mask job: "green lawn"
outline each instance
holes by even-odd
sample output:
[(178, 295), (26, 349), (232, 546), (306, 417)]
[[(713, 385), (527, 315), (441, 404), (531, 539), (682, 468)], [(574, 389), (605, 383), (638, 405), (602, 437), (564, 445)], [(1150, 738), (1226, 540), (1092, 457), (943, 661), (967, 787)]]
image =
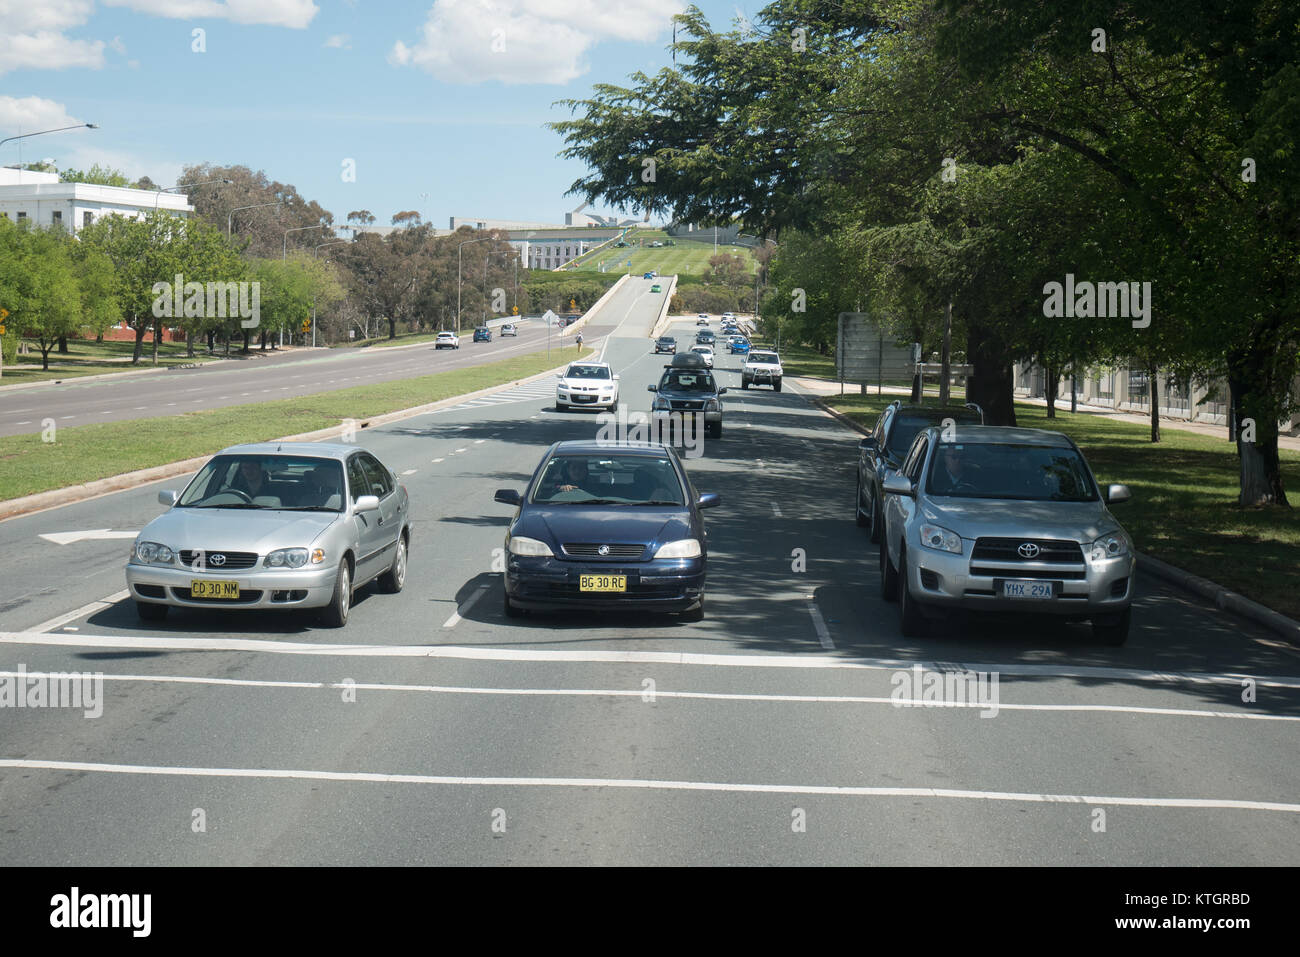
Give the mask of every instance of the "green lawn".
[[(1176, 429), (1163, 429), (1161, 443), (1149, 443), (1149, 427), (1090, 414), (1058, 411), (1056, 419), (1049, 420), (1043, 407), (1016, 403), (1017, 422), (1020, 426), (1050, 429), (1068, 434), (1083, 450), (1101, 483), (1121, 482), (1133, 488), (1133, 501), (1113, 507), (1114, 513), (1132, 535), (1139, 550), (1222, 585), (1291, 617), (1300, 617), (1300, 594), (1297, 558), (1300, 554), (1300, 509), (1242, 509), (1237, 506), (1237, 458), (1234, 447), (1225, 440)], [(826, 396), (827, 405), (869, 426), (892, 396)], [(1300, 492), (1300, 452), (1282, 450), (1284, 481), (1295, 492)]]
[[(707, 272), (709, 260), (715, 253), (712, 242), (703, 242), (692, 240), (676, 240), (674, 246), (651, 248), (646, 246), (618, 249), (606, 248), (584, 259), (580, 265), (569, 270), (577, 274), (597, 271), (598, 264), (608, 262), (609, 273), (628, 272), (627, 260), (631, 260), (630, 272), (635, 276), (650, 271), (656, 271), (662, 275), (689, 274), (702, 275)], [(745, 247), (720, 244), (717, 251), (740, 255), (745, 259), (752, 274), (757, 268), (757, 264)]]
[(452, 397), (535, 375), (556, 366), (561, 360), (557, 352), (548, 359), (545, 350), (517, 358), (432, 375), (260, 403), (159, 417), (58, 429), (56, 443), (43, 443), (37, 434), (8, 437), (0, 448), (0, 488), (9, 499), (213, 453), (227, 446), (299, 434), (337, 425), (348, 418), (364, 422), (366, 418)]
[[(30, 354), (17, 356), (13, 362), (6, 361), (0, 374), (0, 385), (69, 378), (155, 367), (152, 362), (152, 343), (145, 342), (139, 365), (131, 364), (134, 346), (134, 341), (106, 341), (98, 344), (92, 340), (69, 340), (69, 353), (60, 354), (55, 346), (49, 354), (50, 370), (42, 370), (42, 358), (37, 343), (29, 342)], [(191, 363), (213, 361), (214, 357), (207, 356), (205, 345), (196, 344), (196, 356), (186, 357), (186, 343), (163, 342), (159, 344), (159, 367), (167, 367)]]

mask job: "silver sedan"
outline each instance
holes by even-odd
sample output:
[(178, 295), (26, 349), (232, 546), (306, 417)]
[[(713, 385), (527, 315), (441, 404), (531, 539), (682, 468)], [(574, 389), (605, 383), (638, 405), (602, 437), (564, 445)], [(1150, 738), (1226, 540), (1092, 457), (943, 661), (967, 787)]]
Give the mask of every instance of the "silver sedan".
[(126, 569), (126, 581), (141, 619), (152, 622), (166, 618), (169, 607), (253, 609), (318, 609), (323, 623), (337, 628), (347, 623), (354, 590), (376, 579), (384, 592), (397, 593), (404, 587), (410, 536), (409, 496), (394, 474), (369, 452), (354, 446), (307, 443), (265, 443), (235, 446), (224, 450), (207, 462), (182, 492), (160, 492), (158, 501), (172, 508), (148, 524), (135, 540)]

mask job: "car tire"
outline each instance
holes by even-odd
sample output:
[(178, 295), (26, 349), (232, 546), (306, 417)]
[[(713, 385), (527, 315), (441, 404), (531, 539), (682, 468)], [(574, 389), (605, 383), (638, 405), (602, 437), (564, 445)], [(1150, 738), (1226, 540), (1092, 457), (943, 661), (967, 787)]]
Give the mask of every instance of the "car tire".
[(1107, 646), (1116, 647), (1124, 646), (1128, 638), (1131, 622), (1131, 606), (1120, 615), (1111, 620), (1098, 620), (1094, 619), (1091, 623), (1094, 638)]
[(887, 544), (882, 534), (879, 545), (880, 585), (881, 598), (889, 603), (897, 599), (898, 575), (891, 562), (888, 553)]
[(862, 528), (867, 527), (869, 523), (867, 518), (864, 514), (862, 508), (862, 493), (861, 476), (859, 475), (857, 479), (855, 491), (855, 523), (857, 527)]
[(686, 611), (681, 613), (679, 617), (681, 621), (689, 623), (697, 623), (702, 621), (704, 617), (704, 599), (702, 596), (696, 606)]
[(333, 628), (340, 628), (346, 625), (349, 617), (352, 599), (352, 573), (350, 563), (346, 560), (341, 561), (336, 576), (334, 591), (329, 604), (322, 609), (319, 616), (323, 625)]
[(522, 617), (524, 610), (513, 604), (506, 589), (505, 583), (503, 579), (503, 611), (506, 618), (517, 618)]
[(617, 399), (610, 405), (609, 412), (613, 413), (617, 412), (619, 404)]
[(900, 608), (900, 623), (903, 636), (910, 638), (920, 638), (928, 635), (928, 622), (923, 613), (920, 605), (911, 594), (907, 569), (906, 553), (900, 557), (900, 567), (898, 573), (898, 589)]
[(742, 378), (741, 389), (746, 391), (749, 387), (749, 382)]
[(773, 383), (773, 387), (775, 392), (782, 392), (782, 386), (781, 379), (777, 378)]
[(136, 609), (139, 618), (144, 621), (160, 621), (165, 619), (169, 611), (169, 606), (150, 602), (136, 601)]
[(568, 407), (558, 402), (555, 405), (555, 411), (562, 413), (567, 411)]
[(715, 439), (721, 439), (723, 428), (721, 422), (707, 427), (706, 435)]
[(404, 532), (398, 539), (393, 562), (389, 570), (379, 577), (378, 582), (381, 591), (390, 594), (396, 594), (401, 592), (404, 586), (407, 571), (408, 549), (408, 539)]

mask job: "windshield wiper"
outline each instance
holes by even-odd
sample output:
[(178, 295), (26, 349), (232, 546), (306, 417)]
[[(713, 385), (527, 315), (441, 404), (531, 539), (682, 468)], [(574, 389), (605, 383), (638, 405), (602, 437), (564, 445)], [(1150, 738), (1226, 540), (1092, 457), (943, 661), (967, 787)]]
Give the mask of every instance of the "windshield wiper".
[(341, 510), (324, 506), (303, 506), (301, 507), (284, 507), (278, 510), (293, 511), (318, 511), (337, 512)]
[(250, 509), (261, 510), (263, 506), (247, 503), (236, 503), (234, 504), (204, 505), (193, 506), (193, 507), (207, 509), (207, 508), (228, 509)]

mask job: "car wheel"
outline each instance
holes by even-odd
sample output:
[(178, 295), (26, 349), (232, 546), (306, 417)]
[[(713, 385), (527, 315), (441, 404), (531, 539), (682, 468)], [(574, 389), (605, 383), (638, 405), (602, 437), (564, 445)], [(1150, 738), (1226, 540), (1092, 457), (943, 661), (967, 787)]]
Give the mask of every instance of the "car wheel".
[(558, 402), (555, 405), (555, 412), (566, 412), (568, 407)]
[(715, 439), (719, 439), (722, 437), (723, 427), (721, 421), (709, 427), (708, 434)]
[(704, 599), (702, 596), (696, 606), (684, 612), (679, 616), (681, 621), (691, 623), (697, 623), (703, 620), (704, 616)]
[(136, 608), (138, 616), (141, 620), (148, 621), (160, 621), (166, 619), (170, 606), (148, 602), (136, 601)]
[(742, 382), (741, 386), (742, 390), (747, 390), (749, 387), (749, 381), (742, 378)]
[(617, 412), (619, 404), (617, 398), (611, 405), (609, 409), (611, 413)]
[(389, 570), (379, 577), (378, 583), (381, 590), (386, 593), (395, 594), (401, 592), (404, 586), (407, 570), (408, 549), (407, 538), (404, 533), (398, 540), (393, 562)]
[(855, 522), (858, 528), (867, 527), (868, 521), (863, 512), (862, 507), (862, 493), (861, 476), (859, 475), (857, 479), (855, 490)]
[(776, 379), (773, 384), (774, 391), (778, 392), (782, 392), (782, 384), (780, 379)]
[(504, 615), (508, 618), (517, 618), (522, 616), (524, 612), (517, 606), (513, 604), (506, 589), (505, 583), (503, 579), (503, 607)]
[(1092, 630), (1094, 638), (1106, 645), (1116, 647), (1124, 645), (1128, 639), (1131, 621), (1131, 606), (1120, 615), (1110, 620), (1092, 620)]
[(880, 591), (881, 598), (888, 602), (896, 601), (897, 597), (898, 574), (889, 558), (886, 540), (883, 535), (879, 545)]
[(924, 637), (928, 632), (928, 623), (922, 612), (920, 604), (911, 596), (905, 552), (900, 558), (900, 565), (898, 573), (898, 584), (901, 630), (904, 637), (915, 638)]
[(340, 562), (333, 593), (330, 603), (320, 612), (320, 620), (328, 627), (338, 628), (346, 625), (350, 612), (352, 592), (351, 567), (346, 559)]

